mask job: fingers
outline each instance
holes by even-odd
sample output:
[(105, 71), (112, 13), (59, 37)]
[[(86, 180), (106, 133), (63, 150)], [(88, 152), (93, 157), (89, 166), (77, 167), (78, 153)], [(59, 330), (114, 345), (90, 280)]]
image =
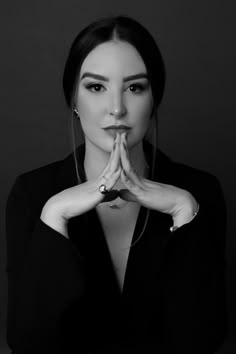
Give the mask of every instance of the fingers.
[(121, 167), (119, 167), (117, 171), (113, 173), (107, 178), (103, 176), (104, 180), (105, 178), (104, 184), (108, 190), (111, 190), (119, 178), (121, 173)]
[(120, 150), (120, 154), (122, 167), (125, 171), (127, 175), (128, 174), (132, 172), (131, 165), (129, 159), (129, 154), (127, 144), (127, 138), (125, 133), (121, 135)]
[(140, 180), (136, 173), (136, 171), (132, 169), (132, 167), (129, 158), (129, 154), (127, 144), (127, 140), (126, 135), (125, 133), (121, 135), (120, 149), (120, 153), (122, 169), (121, 177), (123, 182), (127, 187), (132, 185), (132, 183), (137, 186), (141, 186)]
[(120, 165), (120, 147), (121, 137), (119, 133), (118, 132), (115, 140), (114, 140), (112, 153), (110, 159), (108, 166), (108, 169), (110, 169), (110, 172), (113, 173), (117, 170)]
[[(98, 186), (96, 187), (97, 193), (100, 197), (100, 203), (102, 199), (103, 201), (103, 202), (112, 200), (116, 198), (117, 198), (119, 192), (116, 190), (113, 191), (112, 189), (119, 178), (121, 173), (121, 167), (119, 167), (117, 171), (112, 174), (111, 174), (109, 178), (103, 175), (98, 178), (96, 185)], [(105, 192), (104, 194), (101, 190), (101, 186), (102, 187), (103, 191), (105, 187)]]
[[(121, 176), (121, 180), (123, 183), (131, 193), (134, 196), (139, 196), (142, 191), (142, 190), (141, 186), (137, 183), (134, 182), (134, 178), (131, 178), (131, 175), (127, 176), (125, 171), (126, 170), (122, 169)], [(125, 198), (121, 198), (126, 200), (128, 199), (126, 199), (127, 194), (124, 194), (124, 196)]]
[(113, 149), (108, 163), (98, 180), (98, 182), (99, 186), (103, 184), (105, 184), (104, 185), (108, 191), (110, 191), (119, 178), (121, 173), (120, 156), (120, 134), (117, 134), (113, 144)]
[(119, 168), (120, 164), (120, 134), (117, 134), (117, 135), (113, 143), (113, 147), (109, 162), (108, 163), (104, 170), (102, 174), (106, 176), (108, 178)]

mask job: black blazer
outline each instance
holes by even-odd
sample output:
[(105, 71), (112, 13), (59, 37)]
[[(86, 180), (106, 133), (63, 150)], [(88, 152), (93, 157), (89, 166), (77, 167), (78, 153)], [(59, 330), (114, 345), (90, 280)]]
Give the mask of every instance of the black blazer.
[[(74, 162), (72, 154), (64, 159), (23, 174), (17, 177), (8, 197), (6, 209), (8, 296), (7, 340), (13, 354), (62, 353), (87, 353), (91, 352), (126, 353), (213, 354), (222, 344), (226, 331), (225, 282), (225, 205), (220, 186), (215, 177), (209, 174), (172, 161), (159, 150), (156, 159), (156, 167), (154, 180), (180, 187), (191, 192), (200, 205), (199, 214), (189, 223), (184, 225), (172, 234), (169, 229), (173, 222), (170, 216), (151, 210), (146, 228), (142, 237), (130, 251), (122, 295), (119, 290), (101, 225), (95, 209), (83, 215), (70, 219), (68, 224), (69, 240), (41, 221), (40, 216), (43, 206), (50, 197), (63, 190), (77, 184)], [(133, 237), (133, 242), (137, 239), (143, 226), (147, 210), (141, 206)], [(85, 179), (83, 167), (84, 145), (79, 150), (79, 166), (82, 179)], [(145, 146), (145, 153), (149, 160), (151, 155), (150, 146)]]

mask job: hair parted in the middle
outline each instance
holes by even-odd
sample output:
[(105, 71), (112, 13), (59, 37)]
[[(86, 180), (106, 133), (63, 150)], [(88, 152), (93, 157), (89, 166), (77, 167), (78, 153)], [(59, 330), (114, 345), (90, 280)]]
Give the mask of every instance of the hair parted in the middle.
[(163, 59), (159, 49), (154, 39), (148, 31), (148, 30), (135, 20), (126, 16), (118, 16), (101, 19), (92, 23), (85, 28), (77, 35), (72, 44), (65, 66), (63, 78), (63, 85), (64, 93), (67, 105), (72, 109), (74, 102), (74, 98), (78, 79), (83, 62), (89, 53), (100, 44), (113, 40), (120, 40), (128, 42), (136, 48), (142, 58), (147, 69), (148, 76), (151, 86), (154, 105), (154, 111), (156, 111), (161, 102), (164, 92), (166, 74)]
[[(159, 49), (154, 39), (145, 27), (135, 20), (126, 16), (116, 16), (101, 19), (92, 23), (82, 30), (73, 41), (65, 66), (63, 78), (63, 87), (65, 99), (67, 104), (71, 110), (72, 126), (72, 134), (74, 158), (78, 184), (82, 183), (81, 182), (78, 165), (77, 152), (79, 151), (76, 147), (75, 141), (74, 116), (78, 116), (75, 110), (75, 100), (81, 67), (88, 54), (99, 45), (108, 41), (117, 40), (125, 41), (132, 45), (138, 52), (143, 60), (147, 70), (148, 77), (151, 87), (153, 102), (153, 109), (151, 117), (155, 119), (150, 120), (152, 151), (151, 162), (152, 160), (151, 173), (151, 179), (154, 175), (156, 158), (157, 144), (157, 112), (163, 96), (164, 92), (166, 76), (165, 68), (163, 59)], [(130, 247), (131, 247), (139, 241), (145, 230), (149, 216), (150, 209), (147, 209), (145, 220), (142, 230), (138, 238)], [(79, 118), (75, 121), (79, 122)], [(153, 122), (153, 128), (151, 125)]]

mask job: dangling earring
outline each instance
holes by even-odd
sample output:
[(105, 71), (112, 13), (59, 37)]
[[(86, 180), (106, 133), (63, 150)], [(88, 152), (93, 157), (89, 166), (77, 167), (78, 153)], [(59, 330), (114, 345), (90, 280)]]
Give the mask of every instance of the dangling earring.
[(79, 112), (78, 111), (74, 106), (73, 111), (77, 117), (78, 119), (79, 117)]

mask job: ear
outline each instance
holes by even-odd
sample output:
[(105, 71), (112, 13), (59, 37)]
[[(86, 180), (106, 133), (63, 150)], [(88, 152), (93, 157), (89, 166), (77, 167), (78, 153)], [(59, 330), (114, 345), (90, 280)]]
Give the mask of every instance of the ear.
[(74, 105), (73, 109), (73, 113), (77, 116), (78, 119), (79, 117), (79, 113), (76, 107)]

